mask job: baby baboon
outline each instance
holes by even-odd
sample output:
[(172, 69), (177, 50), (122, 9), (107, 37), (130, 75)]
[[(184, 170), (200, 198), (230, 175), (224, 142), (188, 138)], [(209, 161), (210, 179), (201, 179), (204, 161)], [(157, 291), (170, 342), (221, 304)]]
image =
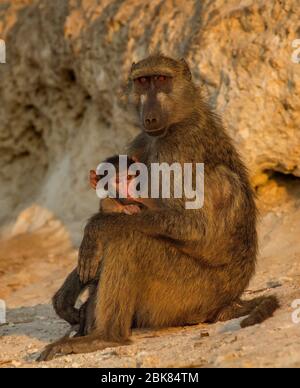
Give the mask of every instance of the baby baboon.
[[(147, 198), (132, 198), (129, 193), (128, 190), (130, 183), (135, 177), (135, 175), (128, 175), (128, 171), (121, 171), (119, 163), (120, 158), (119, 155), (116, 155), (107, 159), (103, 162), (112, 164), (116, 170), (116, 181), (112, 183), (116, 190), (116, 198), (112, 198), (110, 197), (100, 200), (100, 212), (109, 213), (122, 213), (130, 215), (137, 213), (146, 208), (151, 209), (158, 209), (158, 203), (155, 199)], [(96, 189), (98, 183), (102, 176), (96, 174), (96, 171), (92, 170), (90, 172), (90, 186), (94, 189)], [(138, 161), (136, 158), (131, 158), (127, 157), (127, 168), (128, 168)], [(124, 184), (125, 182), (126, 186), (122, 188), (122, 183), (120, 179), (120, 174), (126, 174)], [(121, 191), (127, 198), (121, 198), (120, 193)]]
[[(151, 163), (166, 163), (170, 165), (175, 161), (182, 165), (187, 162), (205, 163), (205, 201), (202, 209), (185, 210), (186, 198), (160, 199), (160, 210), (148, 210), (129, 216), (125, 214), (97, 214), (88, 222), (82, 243), (90, 253), (79, 258), (79, 273), (81, 281), (85, 284), (93, 279), (94, 273), (91, 269), (99, 243), (104, 247), (95, 308), (95, 327), (89, 335), (80, 338), (64, 339), (48, 346), (39, 359), (48, 360), (59, 354), (84, 353), (128, 343), (132, 327), (152, 327), (173, 326), (235, 318), (250, 313), (254, 306), (258, 306), (242, 325), (253, 324), (271, 315), (278, 305), (276, 297), (257, 301), (251, 306), (241, 305), (240, 298), (255, 271), (257, 251), (256, 210), (253, 192), (250, 185), (246, 169), (220, 121), (211, 111), (193, 82), (189, 68), (184, 60), (179, 61), (160, 55), (153, 55), (133, 65), (129, 79), (130, 97), (136, 107), (141, 119), (142, 133), (134, 140), (129, 149), (129, 155), (134, 156), (149, 167)], [(266, 313), (259, 313), (265, 309)]]
[[(82, 283), (77, 272), (77, 268), (71, 272), (60, 289), (53, 297), (53, 306), (58, 316), (72, 325), (79, 325), (78, 336), (87, 334), (93, 325), (94, 321), (94, 298), (99, 276), (96, 275), (100, 269), (99, 267), (102, 256), (102, 248), (99, 244), (97, 256), (93, 250), (92, 253), (93, 260), (92, 264), (93, 272), (92, 281), (86, 284)], [(122, 173), (127, 173), (127, 171), (120, 171), (119, 166), (119, 156), (116, 155), (105, 160), (104, 163), (111, 163), (116, 169), (116, 182), (111, 182), (116, 188), (117, 198), (105, 198), (100, 200), (100, 213), (122, 213), (130, 215), (135, 214), (147, 208), (152, 209), (158, 208), (157, 200), (143, 198), (136, 200), (132, 198), (119, 198), (120, 182), (119, 178)], [(76, 309), (75, 305), (79, 297), (87, 288), (90, 296), (87, 301), (80, 309)], [(90, 184), (92, 188), (96, 189), (98, 181), (101, 179), (101, 176), (97, 176), (95, 171), (90, 170)], [(80, 247), (84, 252), (80, 254), (81, 258), (90, 251), (91, 245), (86, 248)], [(127, 166), (130, 167), (137, 160), (127, 158)], [(127, 186), (135, 175), (126, 176)]]

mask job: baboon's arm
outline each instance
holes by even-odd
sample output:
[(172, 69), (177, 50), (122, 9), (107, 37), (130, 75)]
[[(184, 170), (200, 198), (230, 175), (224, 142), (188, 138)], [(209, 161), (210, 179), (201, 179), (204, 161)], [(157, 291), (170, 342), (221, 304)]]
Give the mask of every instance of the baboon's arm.
[[(97, 213), (91, 218), (86, 227), (83, 240), (79, 254), (78, 273), (83, 284), (86, 284), (95, 277), (96, 273), (99, 253), (95, 247), (110, 244), (115, 244), (111, 238), (111, 234), (123, 236), (121, 235), (136, 231), (154, 237), (162, 237), (173, 240), (178, 244), (196, 241), (201, 243), (205, 236), (205, 223), (201, 211), (197, 211), (197, 215), (193, 214), (189, 214), (190, 210), (182, 212), (174, 210), (163, 210), (154, 211), (146, 210), (140, 213), (131, 215), (121, 214), (105, 214)], [(137, 242), (132, 241), (135, 245)]]
[(201, 235), (204, 236), (205, 232), (205, 224), (203, 215), (198, 210), (198, 214), (190, 216), (189, 211), (179, 212), (175, 210), (168, 210), (150, 211), (128, 217), (125, 222), (132, 227), (150, 236), (161, 236), (176, 240), (192, 241), (201, 239)]
[[(150, 236), (161, 236), (180, 241), (188, 241), (201, 240), (205, 235), (206, 224), (203, 212), (198, 210), (187, 210), (183, 212), (171, 209), (165, 209), (163, 210), (146, 210), (140, 213), (131, 215), (119, 214), (115, 214), (101, 215), (97, 214), (91, 218), (89, 223), (91, 228), (95, 234), (99, 224), (99, 228), (101, 224), (101, 234), (106, 233), (103, 231), (104, 227), (108, 230), (115, 227), (122, 226), (120, 229), (124, 228), (136, 230)], [(189, 212), (197, 212), (197, 214), (191, 213)]]
[(99, 213), (95, 214), (89, 221), (85, 229), (82, 243), (79, 251), (78, 272), (81, 282), (85, 284), (94, 279), (97, 273), (101, 256), (98, 247), (102, 247), (102, 245), (113, 244), (116, 237), (135, 231), (154, 237), (162, 237), (176, 241), (177, 244), (182, 245), (191, 242), (201, 243), (205, 234), (205, 223), (201, 211), (197, 211), (197, 214), (190, 214), (191, 209), (183, 212), (167, 209), (162, 210), (145, 210), (140, 213), (129, 215), (117, 213), (108, 213), (110, 214)]

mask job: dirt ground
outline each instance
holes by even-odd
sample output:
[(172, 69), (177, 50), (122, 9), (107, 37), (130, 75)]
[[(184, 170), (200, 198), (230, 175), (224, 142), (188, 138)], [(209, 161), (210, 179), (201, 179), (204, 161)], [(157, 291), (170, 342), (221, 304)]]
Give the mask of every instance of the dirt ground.
[(58, 288), (67, 274), (76, 264), (77, 253), (70, 243), (67, 232), (59, 222), (47, 222), (32, 230), (20, 229), (21, 220), (17, 221), (18, 231), (12, 237), (0, 240), (0, 298), (6, 301), (8, 308), (7, 315), (8, 323), (0, 327), (0, 367), (28, 367), (32, 368), (59, 367), (300, 367), (300, 355), (299, 344), (300, 324), (293, 323), (292, 314), (296, 311), (292, 307), (292, 302), (300, 298), (300, 183), (295, 180), (283, 182), (279, 179), (268, 183), (259, 193), (259, 204), (262, 214), (259, 228), (261, 248), (257, 273), (244, 297), (250, 298), (265, 294), (276, 294), (280, 299), (281, 307), (272, 318), (260, 325), (247, 329), (241, 330), (238, 321), (209, 325), (175, 328), (156, 331), (152, 330), (134, 331), (131, 345), (102, 351), (93, 354), (69, 356), (39, 364), (34, 361), (45, 345), (65, 334), (69, 326), (55, 316), (50, 303), (51, 297)]

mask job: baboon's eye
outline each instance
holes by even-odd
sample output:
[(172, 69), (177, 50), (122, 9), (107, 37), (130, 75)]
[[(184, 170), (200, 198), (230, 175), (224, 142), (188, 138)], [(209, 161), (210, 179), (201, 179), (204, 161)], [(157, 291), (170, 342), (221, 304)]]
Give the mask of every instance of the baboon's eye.
[(148, 83), (148, 78), (146, 77), (141, 77), (137, 79), (140, 84), (144, 85)]
[(159, 76), (155, 76), (155, 80), (161, 82), (163, 82), (167, 80), (167, 77), (163, 75), (157, 75)]
[(134, 83), (138, 88), (142, 87), (143, 88), (147, 88), (149, 86), (150, 82), (150, 81), (149, 77), (143, 76), (135, 79), (134, 78)]
[(170, 76), (162, 75), (161, 74), (153, 77), (154, 84), (157, 89), (166, 92), (168, 92), (171, 86), (171, 78)]

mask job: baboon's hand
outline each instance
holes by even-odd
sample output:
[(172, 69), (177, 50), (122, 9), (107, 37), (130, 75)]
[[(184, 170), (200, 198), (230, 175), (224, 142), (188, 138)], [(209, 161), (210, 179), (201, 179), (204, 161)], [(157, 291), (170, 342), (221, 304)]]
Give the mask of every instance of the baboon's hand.
[(95, 279), (97, 275), (99, 264), (100, 258), (98, 259), (95, 254), (95, 256), (80, 254), (79, 257), (78, 268), (78, 272), (80, 280), (84, 285)]
[(96, 279), (97, 274), (100, 263), (103, 253), (102, 246), (100, 242), (94, 237), (96, 236), (91, 236), (87, 233), (85, 233), (82, 243), (79, 250), (79, 254), (78, 267), (77, 269), (80, 280), (83, 285), (85, 285), (91, 281)]
[(123, 213), (128, 214), (126, 215), (131, 215), (136, 214), (141, 212), (141, 210), (139, 206), (137, 205), (126, 205), (124, 206), (123, 207)]
[(96, 171), (92, 170), (90, 170), (90, 174), (89, 179), (91, 188), (95, 189), (96, 191), (98, 181), (99, 181), (98, 177), (96, 173)]

